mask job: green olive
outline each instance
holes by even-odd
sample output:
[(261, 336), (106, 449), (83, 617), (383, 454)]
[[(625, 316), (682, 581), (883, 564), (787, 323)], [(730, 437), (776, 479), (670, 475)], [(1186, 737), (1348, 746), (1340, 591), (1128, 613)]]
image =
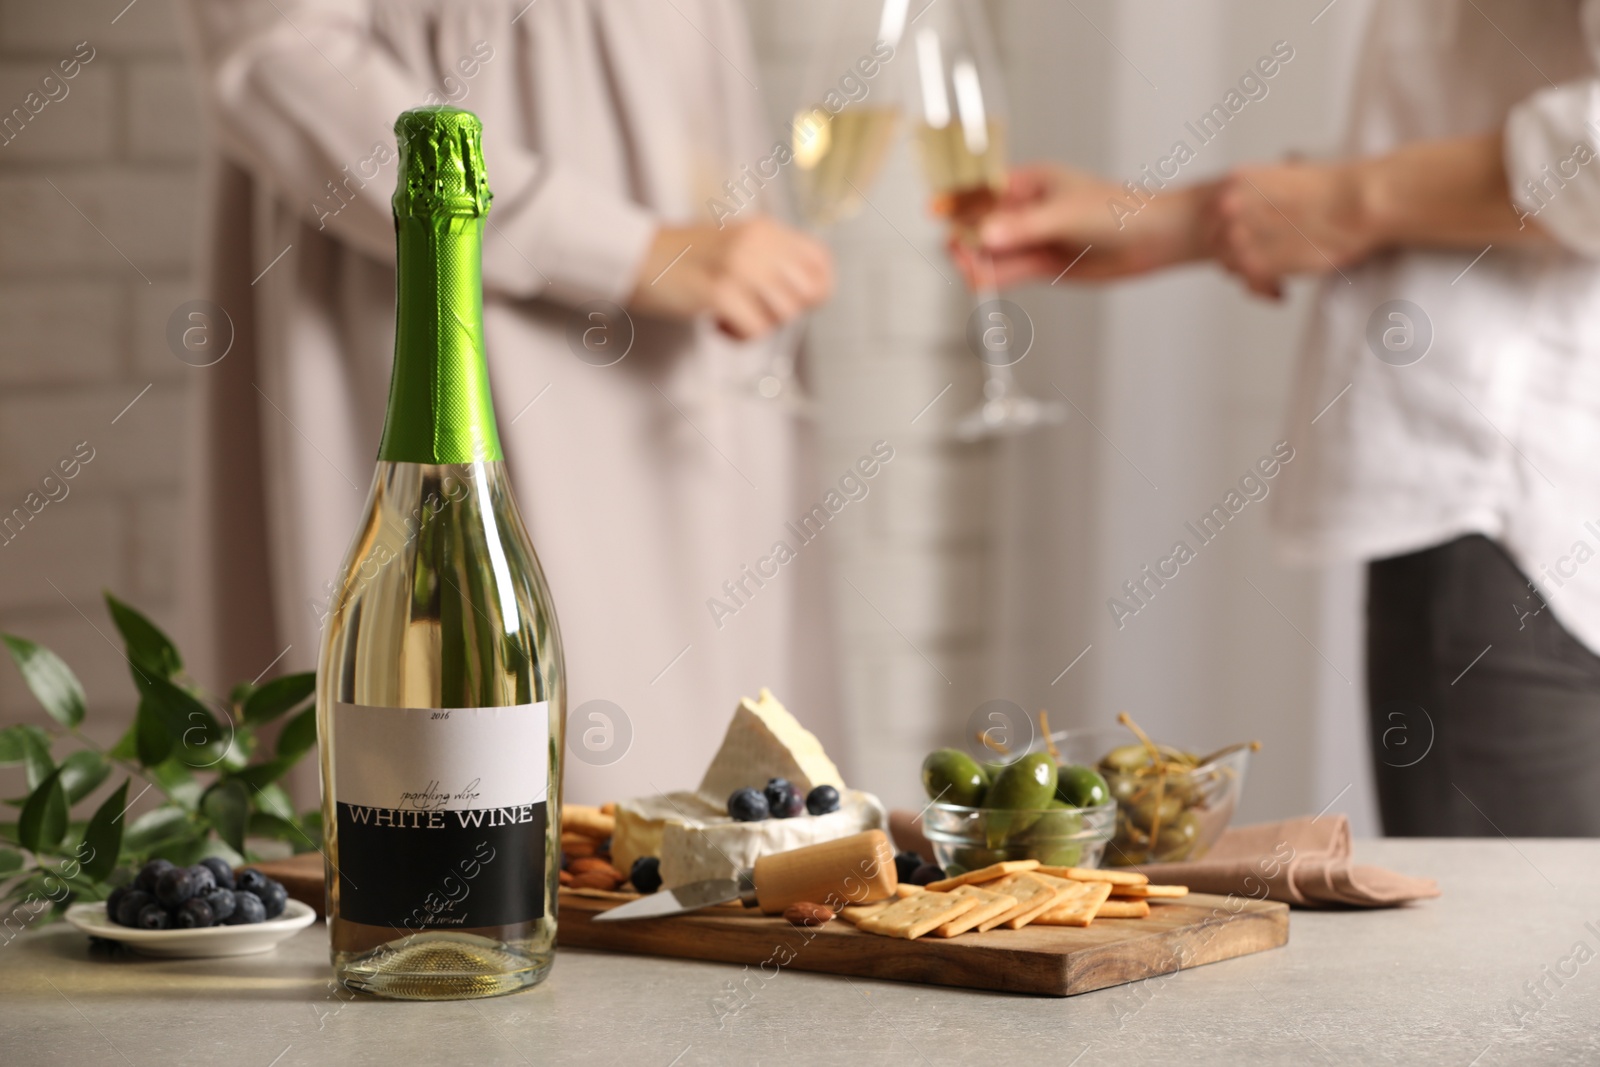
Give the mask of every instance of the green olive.
[(1083, 857), (1083, 846), (1079, 844), (1067, 844), (1044, 848), (1034, 856), (1043, 866), (1075, 867), (1080, 865)]
[(1056, 764), (1048, 753), (1040, 752), (1023, 756), (1003, 769), (989, 789), (985, 807), (1022, 810), (1046, 808), (1055, 795), (1058, 774)]
[(1159, 817), (1160, 826), (1164, 827), (1176, 819), (1183, 810), (1183, 803), (1177, 796), (1163, 795), (1158, 804), (1154, 792), (1133, 803), (1127, 809), (1133, 825), (1148, 833)]
[(1136, 776), (1115, 773), (1106, 775), (1112, 798), (1123, 804), (1129, 803), (1141, 787), (1142, 783)]
[(1131, 773), (1149, 766), (1151, 762), (1149, 751), (1143, 744), (1133, 743), (1114, 748), (1101, 757), (1100, 768), (1104, 771), (1115, 773)]
[(1061, 765), (1058, 769), (1058, 777), (1055, 796), (1066, 805), (1079, 808), (1100, 806), (1110, 802), (1110, 788), (1104, 778), (1092, 768), (1076, 765)]
[(1169, 824), (1163, 824), (1158, 832), (1153, 850), (1156, 860), (1162, 862), (1173, 862), (1188, 859), (1198, 839), (1200, 826), (1198, 817), (1192, 811), (1184, 811)]
[(983, 804), (988, 787), (988, 779), (983, 769), (973, 758), (960, 750), (947, 748), (932, 752), (924, 761), (922, 767), (922, 781), (927, 795), (932, 799), (951, 804), (968, 807), (978, 807)]
[(1028, 830), (1027, 840), (1039, 842), (1048, 842), (1075, 836), (1083, 830), (1082, 816), (1070, 806), (1058, 800), (1052, 800), (1046, 813), (1039, 817)]
[(1003, 851), (969, 847), (965, 847), (954, 850), (952, 865), (945, 867), (947, 875), (951, 876), (971, 870), (980, 869), (1003, 861), (1009, 857)]

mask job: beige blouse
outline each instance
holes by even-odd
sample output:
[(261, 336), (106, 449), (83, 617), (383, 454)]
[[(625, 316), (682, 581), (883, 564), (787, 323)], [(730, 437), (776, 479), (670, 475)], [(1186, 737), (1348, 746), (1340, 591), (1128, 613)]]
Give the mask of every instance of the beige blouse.
[(635, 319), (627, 357), (603, 367), (575, 339), (594, 324), (587, 301), (623, 302), (658, 223), (709, 221), (706, 204), (742, 165), (770, 155), (772, 132), (763, 129), (746, 26), (735, 0), (187, 0), (186, 10), (217, 155), (210, 165), (206, 270), (212, 299), (226, 311), (236, 333), (232, 351), (206, 374), (194, 456), (203, 469), (191, 604), (214, 642), (215, 681), (252, 677), (289, 645), (281, 666), (312, 667), (329, 589), (363, 505), (381, 429), (393, 347), (393, 120), (401, 110), (433, 101), (466, 107), (481, 116), (494, 201), (485, 248), (485, 329), (500, 432), (521, 507), (552, 588), (566, 646), (571, 711), (600, 699), (622, 708), (625, 724), (575, 714), (569, 725), (567, 796), (592, 802), (693, 785), (708, 762), (738, 698), (768, 686), (834, 750), (842, 747), (825, 582), (825, 544), (808, 546), (729, 617), (709, 606), (817, 500), (805, 423), (749, 387), (770, 355), (763, 346), (734, 344), (708, 324)]

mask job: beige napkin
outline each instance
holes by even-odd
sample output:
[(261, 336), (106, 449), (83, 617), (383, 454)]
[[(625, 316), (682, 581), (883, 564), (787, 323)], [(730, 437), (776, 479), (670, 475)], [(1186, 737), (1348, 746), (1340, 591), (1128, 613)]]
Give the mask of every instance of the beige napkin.
[(1316, 818), (1306, 817), (1228, 829), (1202, 859), (1189, 862), (1147, 865), (1137, 868), (1157, 883), (1185, 885), (1198, 892), (1239, 895), (1283, 901), (1296, 906), (1388, 907), (1440, 895), (1435, 880), (1404, 875), (1378, 867), (1353, 865), (1350, 860), (1352, 848), (1348, 819), (1342, 815), (1326, 815)]

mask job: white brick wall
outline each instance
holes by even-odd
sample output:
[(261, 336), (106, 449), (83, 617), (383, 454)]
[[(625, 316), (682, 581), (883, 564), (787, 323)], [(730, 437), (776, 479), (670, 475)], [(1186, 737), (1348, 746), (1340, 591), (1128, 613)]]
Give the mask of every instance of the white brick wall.
[[(90, 734), (109, 742), (126, 724), (133, 707), (132, 686), (100, 593), (109, 588), (175, 629), (173, 585), (186, 398), (184, 368), (165, 348), (165, 317), (194, 292), (189, 280), (195, 221), (195, 112), (169, 0), (76, 0), (72, 3), (0, 0), (0, 117), (8, 113), (84, 40), (96, 51), (61, 99), (45, 106), (12, 142), (0, 146), (0, 513), (9, 513), (78, 441), (88, 441), (97, 454), (70, 483), (69, 496), (46, 506), (15, 540), (0, 548), (0, 631), (26, 635), (58, 651), (76, 670), (88, 691)], [(9, 664), (0, 665), (0, 723), (45, 720)], [(0, 796), (20, 793), (20, 771), (0, 770)]]

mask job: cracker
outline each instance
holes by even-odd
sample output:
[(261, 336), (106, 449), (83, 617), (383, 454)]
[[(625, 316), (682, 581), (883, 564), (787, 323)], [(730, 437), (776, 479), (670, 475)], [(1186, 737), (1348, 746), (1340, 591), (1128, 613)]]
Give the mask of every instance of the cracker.
[(1051, 905), (1057, 894), (1057, 888), (1029, 871), (1006, 876), (999, 882), (985, 887), (991, 891), (1015, 897), (1018, 902), (1012, 909), (984, 921), (977, 927), (981, 933), (1003, 924), (1018, 929)]
[(1076, 881), (1105, 882), (1110, 884), (1131, 886), (1148, 884), (1148, 876), (1138, 872), (1074, 867), (1040, 866), (1038, 872)]
[(838, 911), (837, 916), (854, 925), (858, 925), (862, 920), (883, 913), (894, 901), (892, 900), (884, 900), (870, 904), (845, 906)]
[(926, 888), (938, 892), (948, 891), (960, 885), (988, 883), (1016, 873), (1029, 871), (1040, 867), (1039, 861), (1032, 859), (1008, 860), (929, 884)]
[(903, 898), (908, 897), (926, 891), (923, 886), (907, 883), (900, 883), (897, 887), (895, 891), (897, 898)]
[(1112, 891), (1114, 896), (1133, 899), (1160, 898), (1181, 898), (1189, 893), (1188, 887), (1179, 885), (1120, 885), (1114, 886)]
[(1049, 908), (1033, 921), (1042, 925), (1075, 926), (1086, 927), (1090, 925), (1109, 896), (1112, 888), (1110, 884), (1102, 882), (1073, 882), (1070, 888), (1064, 891)]
[(948, 938), (971, 930), (984, 921), (1011, 910), (1018, 903), (1016, 898), (1010, 895), (976, 888), (972, 886), (956, 887), (953, 893), (972, 897), (980, 902), (978, 907), (941, 925), (932, 932), (937, 936)]
[(1095, 916), (1097, 918), (1144, 918), (1150, 916), (1150, 906), (1146, 900), (1109, 899), (1101, 904)]
[(612, 836), (615, 829), (615, 816), (603, 813), (596, 807), (569, 804), (562, 807), (561, 816), (561, 828), (563, 833), (578, 833), (598, 841)]
[(883, 912), (860, 921), (857, 925), (861, 930), (886, 936), (915, 939), (949, 921), (977, 907), (979, 902), (971, 896), (929, 891), (897, 900)]

